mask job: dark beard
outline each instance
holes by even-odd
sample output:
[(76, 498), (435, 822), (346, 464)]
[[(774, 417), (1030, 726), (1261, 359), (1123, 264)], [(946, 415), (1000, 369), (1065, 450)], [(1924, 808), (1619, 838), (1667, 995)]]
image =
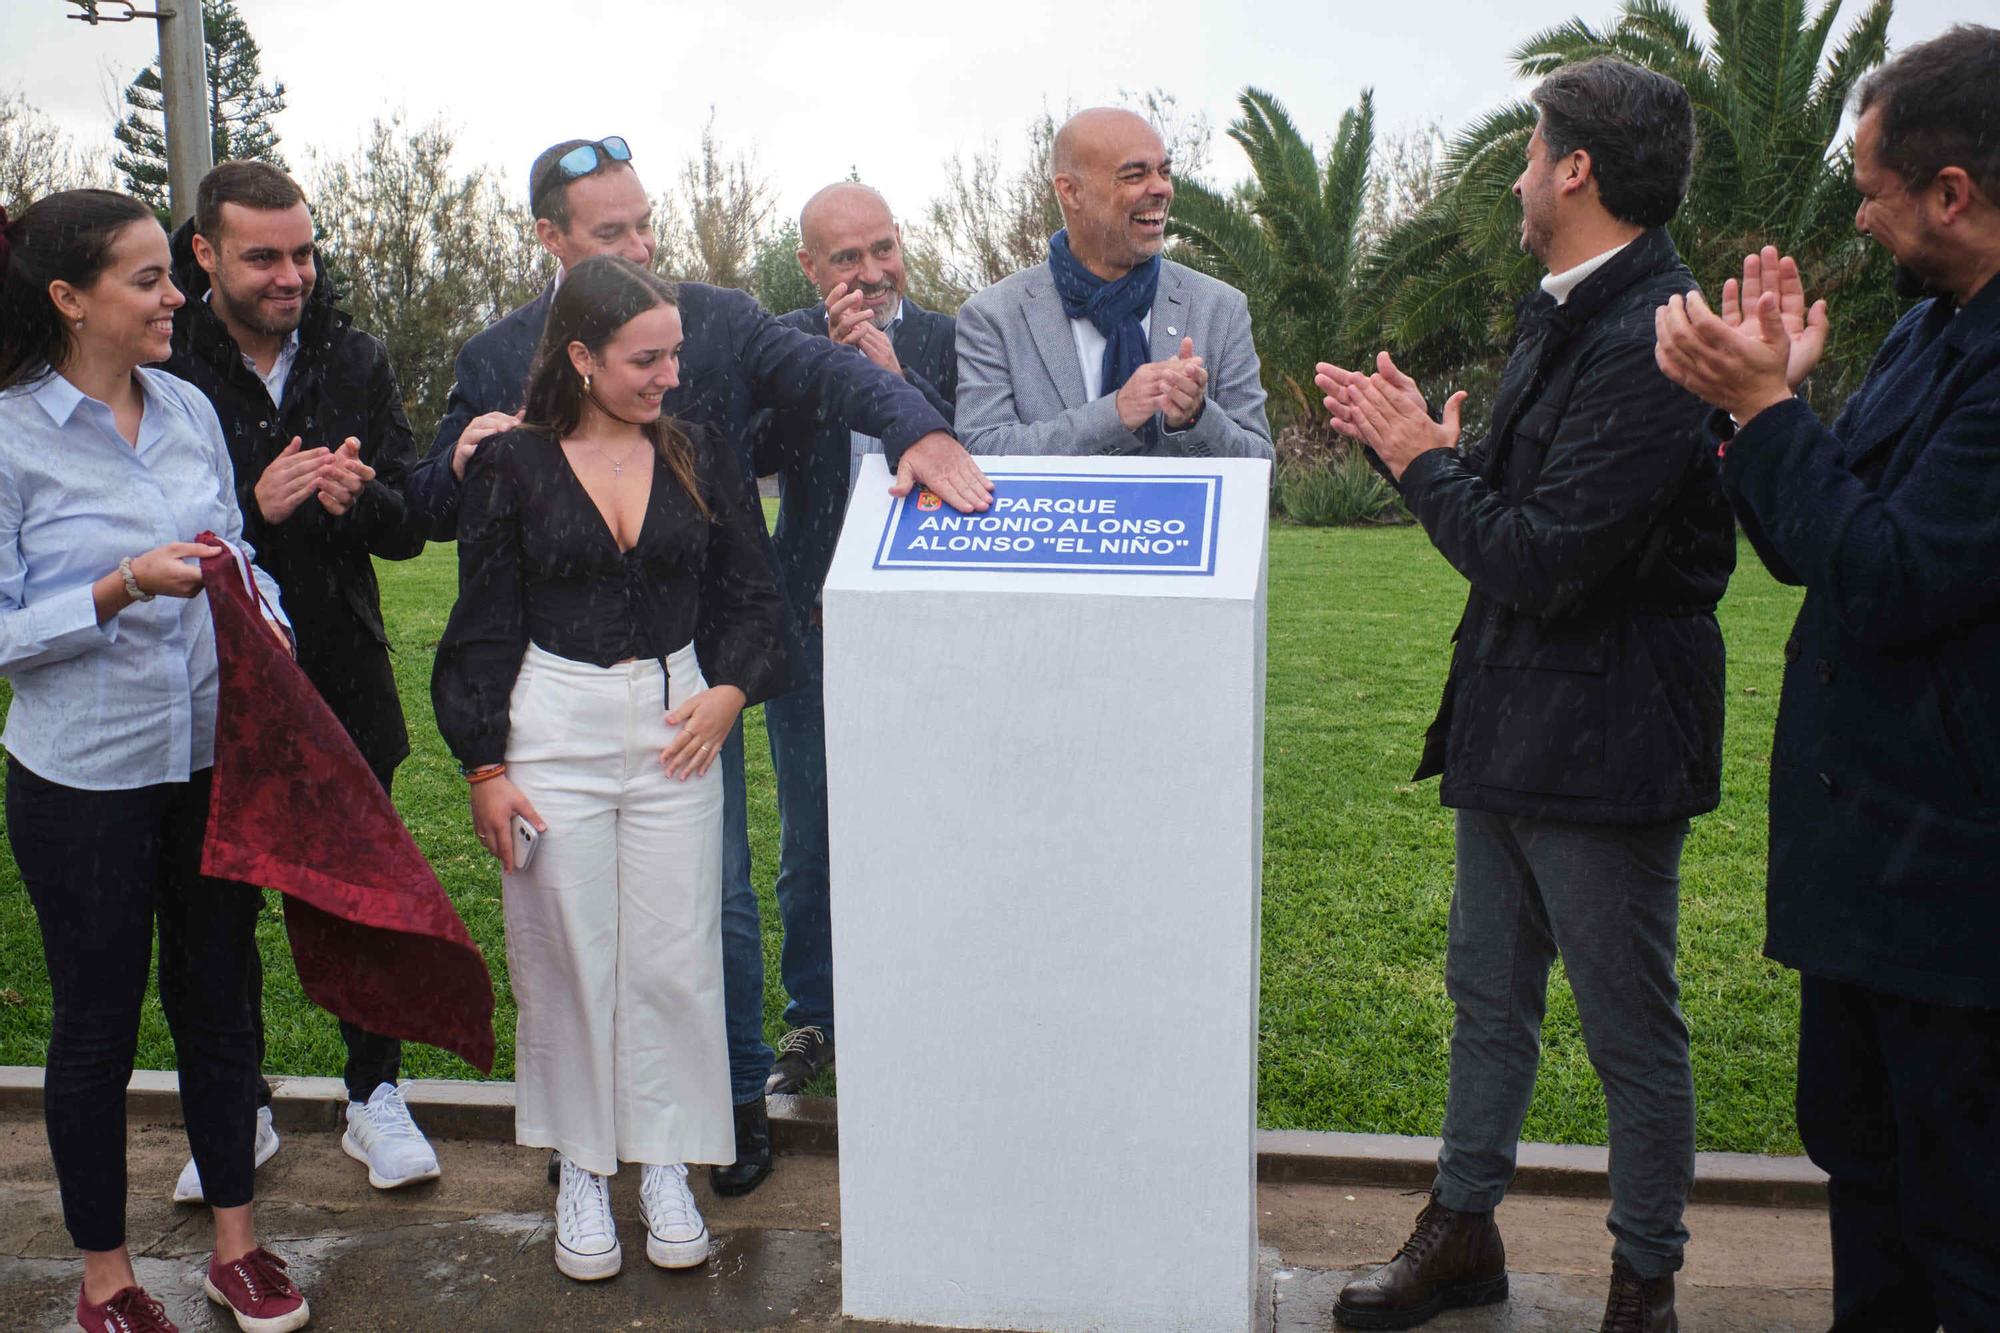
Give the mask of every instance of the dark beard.
[(1932, 298), (1945, 294), (1918, 272), (1904, 264), (1898, 263), (1894, 266), (1892, 287), (1896, 295), (1908, 299)]
[(254, 305), (250, 311), (240, 310), (219, 287), (211, 287), (211, 302), (226, 310), (234, 321), (265, 337), (288, 338), (303, 322), (307, 302), (304, 298), (300, 303), (299, 318), (280, 326), (274, 326), (255, 316)]

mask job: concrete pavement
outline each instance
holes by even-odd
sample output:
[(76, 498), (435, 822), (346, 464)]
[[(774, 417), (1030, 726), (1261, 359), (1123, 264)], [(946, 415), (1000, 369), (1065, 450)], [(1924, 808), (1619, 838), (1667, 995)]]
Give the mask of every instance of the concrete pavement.
[[(746, 1199), (722, 1200), (696, 1189), (716, 1240), (714, 1256), (700, 1269), (666, 1274), (645, 1263), (633, 1171), (616, 1179), (613, 1204), (625, 1236), (625, 1271), (610, 1282), (578, 1285), (553, 1269), (544, 1154), (485, 1139), (438, 1138), (444, 1178), (390, 1195), (375, 1192), (329, 1131), (290, 1129), (278, 1154), (258, 1175), (260, 1233), (289, 1262), (312, 1302), (319, 1330), (833, 1329), (852, 1326), (839, 1317), (838, 1159), (820, 1154), (784, 1154), (774, 1177)], [(1823, 1330), (1830, 1319), (1828, 1249), (1824, 1211), (1710, 1203), (1690, 1210), (1691, 1247), (1679, 1307), (1687, 1330)], [(1259, 1187), (1266, 1295), (1259, 1324), (1281, 1333), (1328, 1328), (1333, 1298), (1349, 1273), (1387, 1258), (1404, 1237), (1422, 1198), (1393, 1188), (1289, 1181)], [(1513, 1275), (1513, 1296), (1505, 1306), (1442, 1316), (1426, 1327), (1440, 1332), (1595, 1329), (1610, 1265), (1601, 1200), (1516, 1194), (1500, 1211)], [(39, 1116), (0, 1115), (0, 1328), (67, 1328), (80, 1273), (63, 1227)], [(143, 1280), (186, 1330), (222, 1330), (198, 1286), (210, 1236), (207, 1212), (167, 1202), (188, 1148), (178, 1125), (135, 1118), (131, 1131), (129, 1233)]]

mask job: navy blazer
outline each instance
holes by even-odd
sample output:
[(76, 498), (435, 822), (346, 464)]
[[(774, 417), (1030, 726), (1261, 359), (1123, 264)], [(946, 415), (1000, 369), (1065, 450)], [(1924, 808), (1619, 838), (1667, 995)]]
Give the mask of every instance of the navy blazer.
[[(665, 396), (664, 411), (684, 422), (708, 427), (737, 452), (747, 489), (756, 494), (750, 444), (753, 418), (758, 409), (809, 408), (823, 403), (862, 430), (882, 438), (893, 463), (912, 442), (933, 431), (949, 431), (949, 421), (915, 388), (846, 349), (779, 322), (744, 292), (691, 282), (677, 283), (684, 336), (679, 385)], [(555, 288), (553, 282), (540, 296), (469, 340), (456, 359), (456, 380), (431, 450), (411, 473), (406, 491), (411, 512), (432, 540), (455, 539), (459, 482), (449, 465), (458, 436), (474, 417), (490, 411), (515, 411), (522, 405), (530, 366), (543, 332)]]
[(1775, 577), (1808, 590), (1789, 643), (1771, 765), (1766, 954), (1810, 974), (1933, 1003), (2000, 1008), (2000, 896), (1993, 887), (2000, 856), (2000, 278), (1957, 312), (1945, 297), (1921, 303), (1894, 327), (1863, 384), (1829, 430), (1799, 399), (1759, 412), (1728, 444), (1722, 475), (1747, 535)]
[[(774, 538), (780, 587), (785, 594), (797, 630), (804, 631), (818, 602), (844, 520), (849, 496), (852, 452), (850, 423), (825, 400), (781, 408), (760, 416), (752, 448), (757, 473), (779, 475), (780, 503)], [(925, 310), (906, 297), (892, 343), (905, 378), (949, 424), (953, 420), (958, 371), (955, 349), (955, 321), (948, 315)], [(778, 323), (822, 339), (827, 329), (824, 305), (814, 304), (779, 317)], [(857, 349), (848, 349), (855, 358), (865, 360)]]

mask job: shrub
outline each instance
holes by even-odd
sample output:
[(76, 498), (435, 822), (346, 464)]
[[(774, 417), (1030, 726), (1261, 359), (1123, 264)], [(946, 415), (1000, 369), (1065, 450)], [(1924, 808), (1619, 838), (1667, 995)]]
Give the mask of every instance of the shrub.
[(1336, 526), (1402, 523), (1409, 519), (1393, 486), (1370, 466), (1362, 447), (1319, 432), (1292, 428), (1280, 434), (1274, 486), (1274, 507), (1295, 523), (1308, 526)]

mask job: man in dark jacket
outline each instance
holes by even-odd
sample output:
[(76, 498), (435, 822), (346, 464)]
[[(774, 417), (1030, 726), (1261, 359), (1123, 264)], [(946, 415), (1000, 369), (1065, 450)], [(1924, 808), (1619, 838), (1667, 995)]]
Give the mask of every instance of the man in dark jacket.
[[(774, 540), (780, 584), (786, 595), (800, 652), (798, 689), (767, 701), (765, 715), (777, 785), (782, 847), (775, 889), (783, 927), (782, 974), (788, 1001), (785, 1033), (766, 1092), (795, 1094), (834, 1060), (835, 1041), (829, 899), (829, 857), (820, 596), (864, 455), (883, 452), (883, 442), (849, 426), (830, 404), (791, 404), (764, 416), (756, 440), (757, 472), (780, 476), (780, 505)], [(783, 315), (779, 323), (816, 337), (829, 337), (917, 389), (948, 423), (953, 417), (957, 377), (954, 320), (922, 309), (904, 294), (905, 274), (899, 229), (883, 196), (867, 186), (843, 181), (815, 193), (801, 212), (799, 262), (824, 301)], [(848, 311), (830, 327), (828, 307)], [(859, 293), (862, 303), (849, 309), (849, 293)]]
[[(415, 452), (387, 351), (378, 340), (352, 327), (318, 265), (312, 219), (292, 178), (264, 162), (223, 162), (198, 186), (196, 215), (174, 236), (175, 280), (189, 298), (176, 313), (170, 371), (200, 388), (215, 408), (230, 448), (246, 535), (280, 588), (297, 638), (298, 661), (386, 789), (409, 749), (371, 557), (406, 559), (421, 553), (425, 540), (407, 515), (401, 488)], [(438, 1160), (411, 1119), (397, 1086), (402, 1043), (341, 1022), (350, 1102), (343, 1148), (369, 1165), (371, 1184), (386, 1189), (437, 1176)], [(201, 1198), (199, 1177), (190, 1161), (175, 1189), (180, 1201)], [(276, 1150), (264, 1085), (258, 1157)]]
[(1523, 202), (1523, 243), (1551, 272), (1522, 309), (1486, 439), (1457, 453), (1459, 393), (1433, 421), (1419, 392), (1384, 353), (1370, 377), (1323, 365), (1320, 377), (1335, 424), (1369, 444), (1440, 551), (1471, 583), (1441, 707), (1416, 776), (1443, 775), (1441, 799), (1456, 810), (1457, 864), (1445, 982), (1455, 1005), (1449, 1093), (1433, 1197), (1400, 1255), (1340, 1294), (1337, 1317), (1354, 1327), (1407, 1328), (1445, 1307), (1505, 1299), (1505, 1259), (1493, 1214), (1512, 1177), (1516, 1143), (1533, 1091), (1549, 965), (1561, 953), (1608, 1109), (1614, 1249), (1605, 1330), (1670, 1330), (1694, 1155), (1694, 1091), (1675, 971), (1680, 853), (1690, 817), (1718, 803), (1725, 654), (1714, 611), (1734, 564), (1734, 534), (1699, 401), (1664, 378), (1653, 361), (1652, 310), (1691, 281), (1665, 230), (1690, 181), (1694, 130), (1688, 95), (1670, 78), (1606, 59), (1553, 73), (1532, 95), (1541, 113), (1515, 193)]
[[(665, 399), (665, 411), (682, 421), (704, 425), (738, 449), (745, 486), (757, 502), (750, 441), (756, 412), (770, 408), (828, 409), (839, 419), (882, 439), (901, 490), (923, 483), (957, 508), (986, 508), (992, 487), (949, 431), (949, 420), (906, 381), (828, 341), (782, 325), (745, 293), (686, 281), (677, 286), (684, 337), (679, 384)], [(540, 296), (469, 340), (457, 358), (455, 384), (430, 453), (414, 467), (406, 493), (419, 525), (434, 540), (453, 540), (465, 462), (483, 439), (517, 425), (528, 373), (561, 272), (593, 255), (610, 253), (649, 265), (656, 245), (650, 206), (622, 137), (596, 141), (568, 140), (545, 149), (530, 169), (530, 200), (539, 242), (559, 263), (558, 277)], [(772, 1162), (764, 1091), (774, 1056), (763, 1035), (763, 965), (757, 904), (750, 880), (742, 727), (740, 721), (724, 746), (723, 920), (725, 995), (737, 1140), (737, 1162), (710, 1170), (711, 1184), (720, 1195), (746, 1194), (768, 1176)], [(858, 290), (845, 296), (834, 312), (839, 319), (863, 303)]]
[(1741, 423), (1727, 444), (1723, 478), (1743, 527), (1774, 577), (1807, 590), (1790, 642), (1771, 764), (1767, 955), (1802, 973), (1797, 1119), (1808, 1154), (1828, 1173), (1837, 1330), (2000, 1329), (2000, 895), (2000, 347), (2000, 29), (1966, 25), (1905, 51), (1862, 84), (1854, 143), (1857, 226), (1894, 254), (1901, 293), (1926, 297), (1899, 321), (1831, 429), (1795, 393), (1826, 343), (1824, 303), (1808, 308), (1795, 263), (1770, 248), (1746, 260), (1743, 283), (1726, 285), (1719, 317), (1692, 295), (1661, 310), (1659, 360), (1666, 372)]

